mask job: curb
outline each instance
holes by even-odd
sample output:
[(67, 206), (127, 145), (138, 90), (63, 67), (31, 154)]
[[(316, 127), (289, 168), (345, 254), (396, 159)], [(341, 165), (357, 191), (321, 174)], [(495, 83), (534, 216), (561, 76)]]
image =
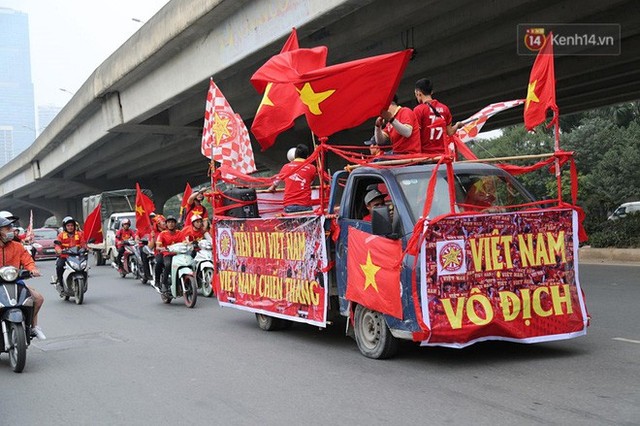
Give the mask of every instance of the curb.
[(634, 265), (635, 264), (640, 265), (640, 249), (601, 248), (593, 248), (589, 246), (579, 248), (579, 261), (583, 263), (618, 263)]

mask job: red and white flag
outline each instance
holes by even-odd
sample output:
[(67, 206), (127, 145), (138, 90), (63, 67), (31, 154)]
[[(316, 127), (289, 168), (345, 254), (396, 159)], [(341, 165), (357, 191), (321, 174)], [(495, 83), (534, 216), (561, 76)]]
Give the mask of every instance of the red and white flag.
[(30, 241), (32, 241), (34, 236), (33, 227), (33, 212), (34, 211), (30, 210), (30, 217), (29, 224), (26, 230), (25, 235), (25, 240)]
[(487, 120), (494, 115), (498, 113), (516, 106), (523, 104), (526, 100), (522, 99), (518, 99), (516, 100), (494, 103), (487, 106), (470, 117), (466, 120), (463, 121), (464, 126), (457, 131), (456, 134), (462, 142), (466, 143), (476, 137)]
[(207, 97), (201, 149), (202, 155), (244, 174), (248, 174), (256, 171), (254, 157), (248, 132), (241, 117), (235, 113), (220, 90), (211, 79), (209, 91)]

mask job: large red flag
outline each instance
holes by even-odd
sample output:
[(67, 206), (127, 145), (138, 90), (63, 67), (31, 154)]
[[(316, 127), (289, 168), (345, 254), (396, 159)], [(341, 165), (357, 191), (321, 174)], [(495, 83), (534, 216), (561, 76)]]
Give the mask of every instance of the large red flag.
[[(293, 127), (295, 119), (304, 113), (306, 109), (300, 100), (294, 85), (286, 83), (276, 83), (268, 82), (264, 89), (264, 94), (251, 127), (252, 132), (264, 150), (274, 144), (277, 136), (281, 133)], [(324, 67), (326, 63), (326, 49), (321, 49), (319, 54), (311, 56), (312, 60), (301, 67), (314, 69)], [(289, 38), (283, 47), (281, 53), (299, 48), (296, 30), (294, 28)], [(258, 87), (262, 88), (262, 82), (257, 82)]]
[(188, 206), (188, 200), (189, 198), (192, 194), (192, 188), (188, 182), (187, 181), (183, 194), (181, 202), (180, 211), (180, 217), (182, 222), (185, 222), (184, 217), (183, 217), (187, 210)]
[(101, 204), (98, 204), (97, 206), (86, 218), (83, 226), (85, 239), (88, 241), (93, 240), (92, 242), (98, 244), (103, 242), (102, 224), (101, 213)]
[(546, 38), (545, 43), (539, 52), (533, 65), (530, 76), (525, 104), (524, 117), (525, 127), (530, 131), (546, 119), (547, 110), (551, 108), (554, 113), (554, 120), (558, 119), (558, 108), (556, 104), (555, 78), (553, 48), (553, 34), (551, 31)]
[(347, 275), (348, 281), (346, 292), (347, 299), (360, 304), (370, 309), (402, 319), (402, 311), (400, 273), (400, 268), (402, 256), (402, 248), (400, 240), (392, 240), (364, 232), (350, 226), (348, 233)]
[[(260, 69), (267, 68), (258, 78), (254, 73), (254, 78), (262, 79), (267, 76), (275, 83), (289, 82), (295, 84), (301, 100), (306, 108), (305, 113), (309, 126), (314, 133), (321, 137), (329, 136), (338, 131), (358, 126), (368, 119), (379, 115), (382, 109), (387, 108), (397, 89), (401, 78), (412, 53), (410, 49), (398, 52), (361, 59), (301, 73), (294, 64), (302, 62), (294, 59), (307, 49), (300, 49), (277, 55)], [(286, 68), (287, 63), (290, 68)]]
[(151, 233), (152, 229), (151, 221), (149, 215), (155, 210), (155, 206), (152, 200), (142, 192), (138, 183), (136, 183), (136, 199), (135, 206), (136, 224), (136, 228), (138, 235), (146, 235)]

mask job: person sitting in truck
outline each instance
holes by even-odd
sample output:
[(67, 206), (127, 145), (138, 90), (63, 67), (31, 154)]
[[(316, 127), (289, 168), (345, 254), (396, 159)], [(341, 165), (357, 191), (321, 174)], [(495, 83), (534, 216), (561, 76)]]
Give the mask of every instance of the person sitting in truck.
[(370, 222), (372, 217), (373, 209), (376, 207), (385, 206), (385, 195), (376, 189), (372, 189), (364, 196), (364, 203), (368, 211), (368, 213), (364, 216), (362, 220)]
[(283, 203), (285, 213), (292, 213), (310, 211), (313, 209), (313, 205), (311, 195), (312, 190), (311, 185), (317, 173), (315, 165), (309, 164), (304, 164), (309, 155), (309, 150), (307, 146), (303, 144), (296, 145), (295, 157), (292, 161), (284, 165), (268, 191), (275, 192), (276, 188), (281, 182), (285, 183)]
[(61, 251), (75, 247), (86, 248), (86, 243), (83, 232), (78, 229), (77, 224), (74, 218), (70, 216), (66, 216), (63, 220), (62, 225), (63, 230), (60, 233), (57, 238), (55, 246), (55, 250), (58, 255), (58, 259), (56, 261), (57, 282), (55, 283), (60, 292), (62, 289), (64, 266), (68, 255)]
[(483, 211), (493, 206), (496, 200), (496, 188), (495, 181), (493, 176), (483, 176), (474, 180), (467, 190), (463, 206), (466, 211)]
[(189, 197), (187, 201), (187, 208), (184, 225), (187, 226), (191, 224), (191, 217), (194, 215), (198, 215), (203, 218), (208, 218), (208, 212), (206, 207), (202, 203), (204, 200), (206, 192), (206, 188), (202, 188), (196, 192), (192, 193)]
[(135, 238), (134, 230), (130, 229), (131, 225), (130, 219), (126, 218), (121, 221), (121, 228), (116, 232), (115, 239), (116, 248), (118, 253), (116, 259), (115, 263), (120, 271), (123, 267), (122, 263), (122, 259), (125, 249), (125, 242)]
[(156, 275), (156, 286), (160, 288), (163, 293), (169, 292), (169, 279), (171, 268), (172, 258), (174, 254), (168, 250), (169, 246), (183, 241), (183, 237), (182, 232), (177, 229), (177, 220), (174, 216), (170, 215), (166, 217), (166, 222), (167, 230), (161, 231), (156, 240), (156, 249), (161, 252), (163, 268), (161, 281), (158, 283), (159, 275)]

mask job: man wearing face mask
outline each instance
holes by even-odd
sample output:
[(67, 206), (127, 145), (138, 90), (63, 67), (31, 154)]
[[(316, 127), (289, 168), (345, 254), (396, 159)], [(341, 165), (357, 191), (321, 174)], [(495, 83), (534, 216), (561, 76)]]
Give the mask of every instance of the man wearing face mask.
[[(13, 223), (18, 219), (11, 215), (12, 219), (6, 217), (0, 216), (0, 266), (12, 266), (19, 269), (25, 269), (31, 272), (32, 277), (40, 276), (40, 273), (36, 267), (33, 259), (20, 242), (14, 240), (14, 236)], [(44, 301), (44, 297), (37, 291), (32, 286), (26, 285), (34, 300), (34, 309), (31, 332), (33, 337), (41, 339), (47, 339), (38, 324), (38, 313)]]

